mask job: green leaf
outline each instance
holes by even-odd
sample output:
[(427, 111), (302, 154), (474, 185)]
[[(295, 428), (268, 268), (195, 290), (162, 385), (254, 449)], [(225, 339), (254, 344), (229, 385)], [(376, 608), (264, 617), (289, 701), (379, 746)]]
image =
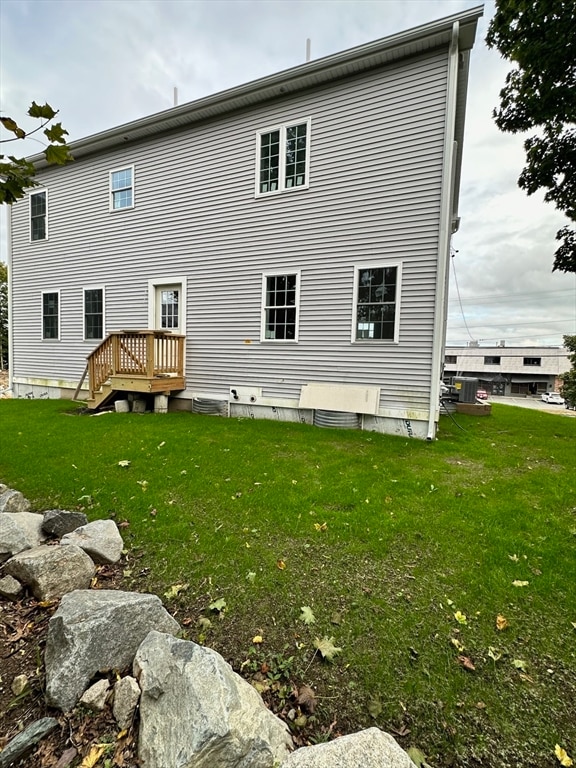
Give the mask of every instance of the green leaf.
[(50, 142), (54, 142), (62, 144), (66, 143), (65, 135), (69, 135), (67, 130), (63, 129), (61, 123), (57, 123), (46, 129), (43, 132)]
[(212, 622), (207, 617), (201, 616), (198, 620), (198, 624), (199, 628), (202, 632), (206, 632), (212, 626)]
[(515, 668), (525, 672), (527, 667), (527, 662), (519, 659), (514, 659), (513, 661), (513, 665)]
[(45, 156), (48, 163), (59, 165), (63, 165), (74, 160), (67, 145), (60, 146), (50, 145), (45, 149)]
[(311, 608), (308, 606), (302, 606), (301, 609), (300, 620), (307, 625), (313, 624), (316, 620)]
[(377, 719), (382, 712), (382, 704), (380, 700), (376, 698), (371, 700), (368, 705), (368, 711), (370, 715), (373, 719)]
[(407, 753), (410, 758), (418, 768), (432, 768), (426, 761), (426, 757), (425, 753), (421, 750), (415, 747), (410, 747), (407, 751)]
[(180, 593), (184, 591), (189, 587), (189, 583), (183, 584), (177, 584), (173, 585), (164, 593), (164, 597), (168, 599), (173, 599), (177, 597)]
[(17, 138), (23, 139), (26, 135), (25, 131), (19, 127), (13, 119), (9, 117), (0, 117), (0, 121), (5, 129), (15, 134)]
[(315, 637), (314, 646), (326, 661), (332, 661), (336, 655), (342, 651), (342, 648), (333, 645), (334, 637), (329, 638), (325, 637), (321, 639)]
[(49, 104), (39, 105), (34, 101), (28, 111), (28, 115), (35, 118), (40, 118), (50, 120), (54, 118), (57, 113)]
[(209, 604), (208, 609), (217, 612), (223, 612), (226, 608), (226, 602), (224, 598), (219, 598)]

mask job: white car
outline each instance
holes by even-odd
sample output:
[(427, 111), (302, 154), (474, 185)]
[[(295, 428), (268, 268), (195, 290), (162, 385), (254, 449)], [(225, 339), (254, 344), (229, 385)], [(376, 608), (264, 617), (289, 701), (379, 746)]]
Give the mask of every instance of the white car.
[(546, 393), (542, 393), (541, 400), (546, 403), (551, 404), (564, 405), (564, 399), (559, 392), (550, 392)]

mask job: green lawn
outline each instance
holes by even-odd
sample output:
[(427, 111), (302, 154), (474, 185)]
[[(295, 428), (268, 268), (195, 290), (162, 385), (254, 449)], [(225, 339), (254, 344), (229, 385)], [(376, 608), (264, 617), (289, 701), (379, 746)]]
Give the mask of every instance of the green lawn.
[[(556, 743), (576, 758), (576, 419), (495, 404), (491, 417), (455, 416), (459, 426), (443, 416), (439, 440), (431, 443), (357, 431), (324, 430), (304, 425), (181, 414), (78, 416), (66, 401), (0, 401), (0, 480), (24, 492), (38, 512), (49, 507), (83, 508), (91, 519), (115, 517), (126, 541), (125, 588), (159, 593), (191, 638), (213, 647), (256, 684), (275, 711), (295, 710), (294, 731), (303, 743), (375, 725), (391, 732), (405, 748), (421, 748), (432, 766), (545, 768), (560, 765), (553, 753)], [(290, 697), (292, 686), (311, 685), (317, 693), (317, 711), (304, 717)], [(325, 638), (341, 650), (329, 664), (315, 646)], [(312, 609), (314, 624), (301, 620), (303, 606)]]

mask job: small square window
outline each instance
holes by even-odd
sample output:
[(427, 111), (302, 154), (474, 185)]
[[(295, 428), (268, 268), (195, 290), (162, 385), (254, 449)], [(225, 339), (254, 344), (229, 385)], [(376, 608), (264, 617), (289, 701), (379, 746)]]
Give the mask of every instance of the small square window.
[(524, 357), (523, 360), (523, 365), (526, 366), (537, 366), (535, 367), (541, 366), (541, 358), (539, 357)]
[(116, 210), (131, 208), (134, 206), (133, 166), (117, 170), (110, 172), (110, 210)]

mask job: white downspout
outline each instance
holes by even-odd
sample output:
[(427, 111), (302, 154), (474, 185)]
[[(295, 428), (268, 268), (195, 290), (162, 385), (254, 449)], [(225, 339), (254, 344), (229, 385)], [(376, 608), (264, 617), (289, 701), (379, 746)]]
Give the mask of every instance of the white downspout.
[(459, 21), (453, 23), (451, 44), (449, 53), (443, 159), (442, 176), (442, 192), (440, 214), (440, 229), (439, 233), (433, 339), (430, 397), (427, 441), (435, 438), (435, 426), (439, 416), (441, 362), (444, 353), (446, 321), (446, 300), (448, 288), (450, 249), (452, 222), (452, 208), (454, 184), (453, 170), (455, 150), (455, 125), (459, 56)]

